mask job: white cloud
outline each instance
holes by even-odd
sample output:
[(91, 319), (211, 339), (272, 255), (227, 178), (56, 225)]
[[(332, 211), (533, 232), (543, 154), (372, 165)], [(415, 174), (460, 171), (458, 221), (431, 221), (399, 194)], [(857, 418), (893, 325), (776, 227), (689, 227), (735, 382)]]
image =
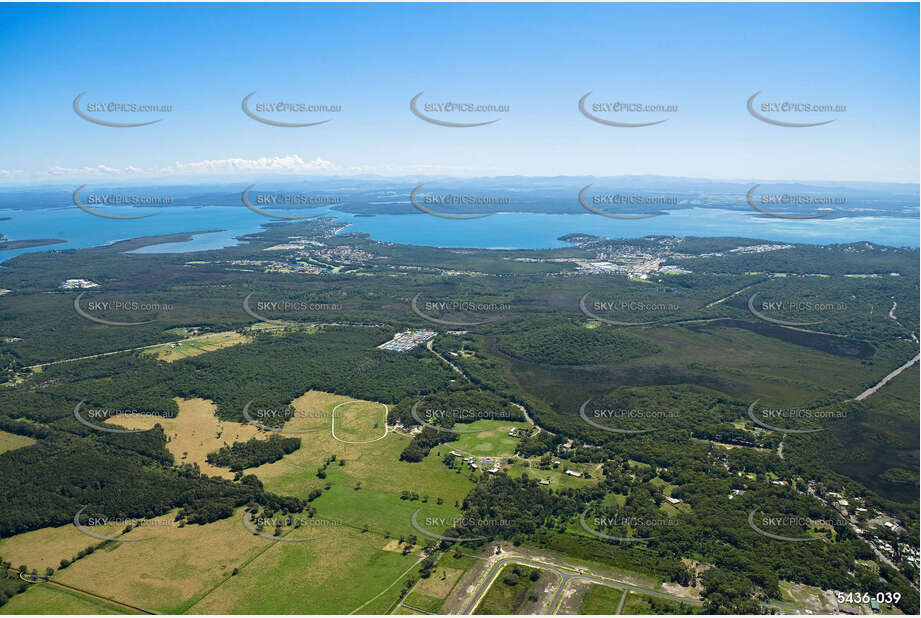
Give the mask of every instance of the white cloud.
[[(53, 166), (42, 172), (30, 174), (30, 179), (40, 181), (51, 177), (59, 181), (65, 179), (79, 181), (85, 179), (101, 178), (130, 180), (172, 177), (193, 177), (200, 178), (219, 177), (226, 179), (233, 177), (246, 178), (254, 174), (347, 175), (369, 174), (390, 175), (419, 174), (438, 174), (465, 175), (471, 173), (469, 169), (453, 166), (444, 166), (425, 164), (370, 166), (344, 166), (319, 157), (307, 160), (296, 154), (279, 155), (249, 159), (236, 157), (183, 162), (179, 161), (160, 167), (139, 167), (131, 165), (120, 168), (104, 164), (79, 167)], [(11, 180), (16, 176), (22, 177), (23, 171), (0, 170), (0, 180)]]
[(331, 162), (318, 157), (307, 163), (298, 154), (284, 156), (264, 157), (254, 159), (232, 158), (200, 161), (183, 163), (179, 162), (158, 171), (162, 173), (220, 173), (243, 172), (280, 172), (284, 173), (311, 172), (340, 172), (340, 168)]
[(48, 175), (59, 177), (80, 175), (83, 176), (111, 176), (119, 174), (124, 170), (101, 164), (93, 167), (72, 168), (59, 166), (53, 166), (46, 171)]

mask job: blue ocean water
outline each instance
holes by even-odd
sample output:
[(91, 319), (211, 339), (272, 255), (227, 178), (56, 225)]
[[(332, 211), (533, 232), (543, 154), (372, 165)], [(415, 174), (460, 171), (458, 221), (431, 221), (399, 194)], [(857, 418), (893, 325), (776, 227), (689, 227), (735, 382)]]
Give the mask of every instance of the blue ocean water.
[[(919, 247), (919, 218), (856, 217), (835, 219), (781, 220), (743, 211), (696, 208), (673, 211), (660, 217), (636, 220), (612, 219), (592, 214), (559, 214), (501, 213), (475, 220), (450, 220), (423, 214), (360, 217), (328, 209), (316, 210), (350, 225), (345, 231), (366, 233), (376, 240), (427, 246), (509, 249), (539, 249), (567, 246), (559, 237), (571, 233), (583, 233), (616, 238), (631, 238), (650, 235), (705, 236), (737, 236), (775, 241), (821, 244), (867, 241), (890, 246)], [(0, 252), (0, 262), (26, 252), (92, 247), (138, 237), (180, 232), (223, 231), (197, 235), (187, 242), (154, 245), (137, 250), (142, 253), (198, 251), (237, 245), (236, 237), (258, 231), (272, 220), (240, 207), (173, 207), (160, 209), (156, 216), (138, 220), (115, 220), (96, 217), (75, 208), (30, 210), (1, 210), (0, 217), (11, 217), (0, 223), (0, 231), (10, 239), (61, 238), (67, 243)], [(138, 214), (142, 209), (112, 208), (106, 211), (116, 214)]]

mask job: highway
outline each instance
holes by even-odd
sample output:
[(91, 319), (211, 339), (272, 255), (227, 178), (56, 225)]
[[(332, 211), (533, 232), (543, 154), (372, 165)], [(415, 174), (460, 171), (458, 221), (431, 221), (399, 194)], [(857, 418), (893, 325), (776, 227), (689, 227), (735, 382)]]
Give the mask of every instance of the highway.
[[(473, 596), (464, 609), (463, 614), (468, 615), (473, 613), (501, 571), (503, 567), (509, 564), (520, 564), (537, 568), (554, 573), (560, 580), (557, 590), (545, 609), (545, 614), (556, 614), (563, 594), (571, 581), (580, 580), (634, 592), (667, 600), (699, 607), (703, 606), (703, 601), (682, 597), (609, 578), (585, 573), (566, 566), (531, 559), (514, 555), (500, 559), (490, 568), (482, 582), (476, 589)], [(781, 602), (763, 602), (761, 607), (778, 609), (790, 612), (803, 613), (804, 608)], [(626, 596), (621, 599), (621, 608)]]
[(464, 614), (472, 614), (504, 566), (508, 564), (520, 564), (537, 568), (554, 573), (561, 579), (556, 592), (547, 606), (548, 614), (555, 613), (563, 593), (571, 580), (584, 580), (599, 584), (628, 590), (673, 601), (685, 603), (701, 607), (702, 601), (692, 600), (615, 580), (593, 575), (588, 575), (564, 566), (550, 563), (537, 561), (518, 556), (511, 556), (498, 560), (488, 572), (484, 580), (475, 591), (473, 597), (464, 609)]

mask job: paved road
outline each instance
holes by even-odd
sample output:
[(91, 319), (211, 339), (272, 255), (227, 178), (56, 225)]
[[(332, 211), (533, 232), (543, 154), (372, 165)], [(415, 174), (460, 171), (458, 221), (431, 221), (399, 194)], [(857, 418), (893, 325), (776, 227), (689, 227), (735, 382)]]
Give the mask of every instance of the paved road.
[[(464, 609), (463, 614), (467, 615), (472, 614), (496, 578), (503, 567), (510, 563), (516, 563), (534, 567), (553, 572), (560, 578), (559, 586), (548, 606), (548, 614), (555, 614), (559, 606), (560, 600), (568, 584), (575, 580), (581, 580), (672, 601), (699, 607), (703, 606), (703, 601), (682, 597), (650, 589), (605, 577), (585, 574), (561, 565), (532, 560), (527, 558), (516, 556), (508, 556), (497, 561), (488, 572), (483, 582), (476, 590), (473, 597)], [(804, 608), (781, 602), (762, 602), (761, 607), (781, 609), (801, 613)], [(620, 603), (622, 609), (626, 596), (625, 594)]]
[[(85, 356), (67, 359), (58, 360), (24, 367), (26, 369), (32, 369), (45, 367), (59, 364), (97, 358), (130, 352), (146, 350), (167, 345), (171, 343), (183, 343), (199, 339), (206, 338), (217, 333), (205, 333), (207, 334), (190, 337), (183, 339), (164, 342), (143, 346), (101, 353)], [(347, 326), (372, 328), (384, 326), (383, 324), (363, 324), (339, 323), (333, 322), (331, 323), (304, 323), (303, 326), (308, 327), (331, 326)]]
[(468, 377), (463, 373), (463, 371), (440, 354), (433, 349), (433, 339), (430, 339), (426, 344), (426, 348), (431, 352), (438, 358), (449, 366), (457, 373), (461, 375), (465, 380), (470, 381)]
[(498, 560), (489, 571), (485, 579), (475, 592), (473, 597), (464, 610), (463, 614), (471, 614), (475, 609), (503, 567), (510, 563), (515, 563), (538, 568), (555, 573), (560, 579), (560, 584), (554, 596), (548, 605), (549, 613), (554, 613), (565, 589), (570, 581), (578, 579), (590, 581), (599, 584), (628, 590), (668, 600), (675, 601), (697, 606), (701, 606), (702, 602), (673, 595), (598, 576), (583, 574), (562, 566), (532, 560), (522, 557), (510, 556)]
[(621, 614), (628, 594), (626, 590), (622, 594), (618, 607), (615, 613), (619, 615), (620, 614)]
[[(457, 373), (461, 375), (465, 380), (470, 381), (469, 377), (459, 368), (457, 366), (433, 349), (433, 345), (434, 339), (430, 339), (426, 344), (426, 348), (442, 361), (453, 369)], [(525, 418), (526, 422), (535, 427), (538, 433), (545, 431), (549, 434), (554, 435), (548, 430), (543, 429), (538, 425), (537, 425), (529, 415), (525, 407), (512, 401), (511, 404), (521, 410)]]
[(856, 397), (855, 398), (856, 401), (860, 401), (867, 398), (881, 388), (887, 383), (899, 375), (903, 371), (919, 361), (921, 357), (921, 353), (920, 353), (886, 376), (878, 383), (865, 391)]
[(741, 288), (722, 298), (712, 302), (706, 305), (705, 308), (709, 308), (722, 303), (729, 299), (750, 288), (756, 284), (752, 283)]

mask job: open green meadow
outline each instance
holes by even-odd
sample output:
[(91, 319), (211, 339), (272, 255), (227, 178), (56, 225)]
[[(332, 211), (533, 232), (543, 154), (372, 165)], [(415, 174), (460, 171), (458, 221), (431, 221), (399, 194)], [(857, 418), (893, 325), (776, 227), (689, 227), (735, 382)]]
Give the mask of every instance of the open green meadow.
[(138, 614), (132, 610), (73, 591), (47, 584), (37, 584), (31, 586), (28, 590), (11, 598), (2, 608), (2, 613), (10, 615), (29, 614), (86, 615), (93, 614)]
[[(530, 598), (538, 583), (529, 578), (529, 574), (536, 571), (543, 577), (552, 576), (544, 570), (513, 564), (507, 564), (498, 574), (484, 596), (475, 609), (474, 613), (478, 615), (517, 614), (530, 602), (536, 599)], [(516, 574), (514, 570), (518, 570), (521, 574)]]
[(361, 613), (385, 613), (397, 600), (402, 582), (419, 559), (417, 554), (404, 555), (398, 551), (384, 551), (387, 541), (377, 534), (362, 532), (342, 526), (325, 530), (321, 540), (299, 543), (275, 542), (264, 538), (268, 548), (242, 567), (237, 574), (224, 580), (186, 610), (191, 613), (347, 614), (363, 606)]
[[(159, 613), (183, 613), (196, 600), (206, 595), (245, 563), (269, 547), (274, 541), (253, 535), (242, 526), (240, 509), (232, 517), (204, 525), (190, 525), (165, 529), (149, 541), (113, 543), (81, 559), (54, 575), (55, 580), (105, 597)], [(147, 536), (146, 530), (134, 529), (126, 538)]]
[[(307, 498), (312, 490), (321, 490), (322, 494), (311, 502), (320, 517), (339, 520), (350, 526), (396, 537), (419, 533), (410, 525), (411, 514), (421, 507), (420, 517), (452, 518), (460, 514), (459, 504), (474, 485), (467, 475), (445, 467), (435, 448), (422, 462), (413, 463), (400, 460), (400, 454), (411, 439), (402, 433), (391, 432), (372, 443), (350, 444), (336, 439), (330, 431), (332, 410), (347, 399), (314, 391), (294, 401), (296, 408), (305, 405), (302, 399), (310, 397), (309, 409), (321, 416), (328, 413), (325, 420), (298, 418), (288, 422), (286, 428), (318, 428), (314, 432), (298, 434), (302, 441), (300, 448), (276, 462), (251, 469), (271, 492)], [(383, 423), (383, 406), (372, 402), (360, 402), (339, 407), (336, 411), (336, 437), (343, 439), (373, 439), (374, 432), (383, 433), (383, 426), (374, 429), (375, 422)]]
[(336, 405), (332, 410), (331, 431), (334, 437), (345, 442), (356, 443), (370, 443), (383, 438), (386, 433), (387, 406), (373, 402), (357, 401), (347, 401)]
[[(36, 569), (42, 575), (47, 567), (58, 569), (61, 560), (72, 560), (78, 552), (92, 546), (98, 545), (101, 540), (88, 536), (71, 524), (62, 526), (45, 528), (23, 533), (0, 540), (0, 556), (14, 567), (25, 564), (29, 570)], [(93, 527), (93, 532), (102, 536), (118, 537), (124, 528), (124, 525), (107, 524)]]
[(404, 601), (408, 605), (432, 613), (438, 613), (447, 597), (462, 576), (464, 571), (456, 568), (444, 567), (439, 564), (432, 572), (431, 576), (420, 580)]
[(459, 439), (447, 444), (451, 449), (473, 456), (482, 457), (501, 456), (505, 457), (514, 455), (519, 438), (508, 435), (511, 429), (520, 429), (527, 432), (533, 429), (527, 423), (489, 420), (479, 420), (468, 424), (458, 424), (456, 428), (466, 432), (459, 434)]
[(35, 443), (34, 439), (0, 430), (0, 453), (14, 450)]
[(693, 606), (687, 604), (629, 591), (627, 591), (627, 598), (622, 609), (621, 613), (627, 615), (674, 614), (690, 614), (695, 613), (699, 610)]
[(590, 584), (582, 600), (579, 612), (583, 614), (594, 615), (608, 615), (617, 613), (621, 599), (625, 593), (623, 589), (597, 584)]

